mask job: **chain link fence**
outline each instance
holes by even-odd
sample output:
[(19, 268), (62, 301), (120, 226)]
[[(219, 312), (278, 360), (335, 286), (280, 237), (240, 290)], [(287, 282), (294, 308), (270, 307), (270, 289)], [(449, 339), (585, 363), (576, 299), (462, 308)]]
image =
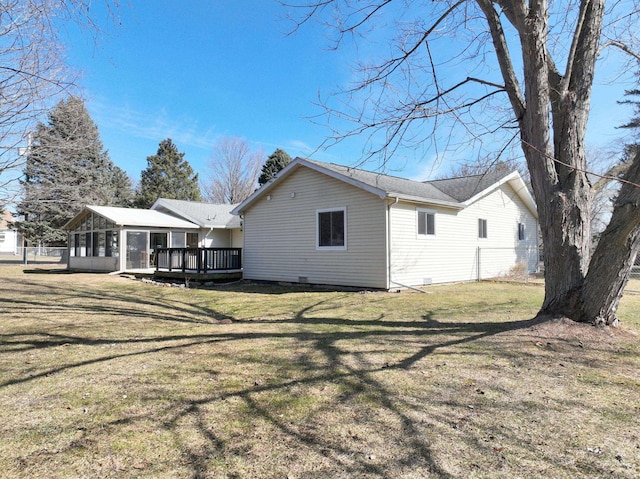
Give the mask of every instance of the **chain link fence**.
[(18, 247), (14, 253), (0, 253), (0, 263), (17, 264), (67, 264), (67, 247)]
[(485, 280), (523, 282), (535, 282), (543, 280), (543, 267), (538, 247), (503, 248), (495, 247), (479, 247), (477, 254), (477, 265), (478, 281)]
[[(524, 282), (542, 282), (544, 277), (543, 251), (531, 248), (514, 249), (510, 248), (478, 248), (478, 280), (494, 280)], [(636, 289), (640, 289), (640, 253), (635, 260), (628, 279), (637, 281), (633, 283)]]

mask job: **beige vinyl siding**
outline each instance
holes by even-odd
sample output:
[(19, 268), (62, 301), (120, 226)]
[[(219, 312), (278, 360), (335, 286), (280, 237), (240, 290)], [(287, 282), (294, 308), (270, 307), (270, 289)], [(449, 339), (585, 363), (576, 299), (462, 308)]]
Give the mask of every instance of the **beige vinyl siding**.
[(203, 238), (203, 247), (210, 248), (222, 248), (231, 247), (231, 234), (230, 230), (220, 228), (210, 229), (202, 229), (200, 232), (201, 238)]
[[(294, 282), (304, 281), (309, 283), (382, 288), (387, 288), (386, 241), (386, 202), (379, 197), (307, 168), (299, 168), (266, 195), (264, 195), (244, 213), (244, 244), (243, 255), (244, 277), (248, 279)], [(316, 210), (327, 208), (346, 208), (347, 221), (347, 249), (343, 251), (326, 251), (316, 249)]]
[[(391, 274), (392, 286), (403, 285), (413, 286), (434, 283), (478, 280), (478, 262), (481, 270), (480, 278), (485, 278), (505, 274), (522, 261), (528, 262), (527, 247), (534, 251), (537, 243), (537, 222), (510, 186), (506, 184), (461, 211), (435, 207), (430, 208), (402, 202), (392, 207), (390, 216), (391, 230)], [(426, 238), (417, 236), (417, 208), (425, 208), (435, 212), (435, 236)], [(488, 238), (478, 238), (478, 222), (481, 218), (487, 220)], [(526, 241), (518, 241), (518, 221), (525, 224)], [(530, 270), (535, 268), (535, 260), (527, 264)]]
[(231, 242), (230, 247), (235, 248), (242, 248), (243, 246), (243, 232), (241, 229), (236, 228), (229, 230), (230, 232), (231, 238)]

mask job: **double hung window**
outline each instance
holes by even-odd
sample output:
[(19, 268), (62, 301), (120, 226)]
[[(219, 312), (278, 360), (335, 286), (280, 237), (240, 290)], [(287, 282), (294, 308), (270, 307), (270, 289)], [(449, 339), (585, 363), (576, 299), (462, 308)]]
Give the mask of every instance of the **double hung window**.
[(334, 209), (327, 209), (317, 210), (317, 249), (322, 249), (345, 250), (347, 245), (346, 208), (338, 208)]
[(436, 232), (435, 219), (435, 212), (427, 210), (417, 209), (417, 231), (418, 237), (435, 237)]

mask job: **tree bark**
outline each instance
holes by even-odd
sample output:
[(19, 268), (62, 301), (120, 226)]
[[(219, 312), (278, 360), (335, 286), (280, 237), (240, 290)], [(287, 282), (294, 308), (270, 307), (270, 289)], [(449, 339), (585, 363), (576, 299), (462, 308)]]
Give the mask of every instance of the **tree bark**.
[(591, 261), (584, 285), (574, 298), (577, 304), (565, 313), (574, 320), (606, 325), (616, 325), (618, 321), (616, 314), (619, 303), (640, 246), (640, 165), (640, 151), (635, 157), (631, 166), (625, 176), (623, 184), (614, 204), (614, 208), (610, 222), (601, 236)]
[[(590, 216), (592, 195), (591, 186), (586, 175), (587, 165), (584, 143), (594, 74), (604, 9), (604, 0), (583, 1), (564, 75), (558, 72), (548, 52), (548, 4), (546, 0), (532, 0), (527, 4), (521, 1), (497, 1), (508, 9), (507, 16), (518, 32), (522, 48), (525, 91), (524, 112), (519, 118), (522, 146), (531, 176), (533, 190), (538, 206), (539, 220), (545, 252), (545, 298), (539, 314), (552, 315), (565, 315), (577, 321), (596, 321), (591, 310), (582, 309), (582, 294), (591, 259), (591, 231)], [(491, 28), (493, 21), (484, 2), (480, 3)], [(494, 46), (498, 55), (502, 53), (494, 37)]]

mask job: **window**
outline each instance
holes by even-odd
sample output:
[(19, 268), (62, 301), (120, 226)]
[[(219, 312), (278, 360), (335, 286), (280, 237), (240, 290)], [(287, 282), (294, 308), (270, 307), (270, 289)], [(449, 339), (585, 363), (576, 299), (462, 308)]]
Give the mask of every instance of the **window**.
[(85, 242), (86, 248), (85, 252), (86, 256), (91, 256), (92, 254), (92, 249), (91, 245), (92, 237), (92, 232), (88, 232), (84, 234), (85, 238)]
[[(93, 232), (92, 241), (92, 256), (97, 257), (101, 256), (100, 253), (100, 233), (96, 231)], [(104, 232), (103, 234), (103, 243), (104, 241)]]
[(425, 236), (423, 237), (435, 236), (435, 214), (433, 211), (421, 210), (417, 210), (418, 236)]
[(524, 223), (518, 223), (518, 240), (521, 241), (525, 240), (525, 227)]
[(187, 247), (190, 248), (197, 248), (198, 246), (198, 233), (187, 233), (186, 235)]
[(4, 242), (6, 238), (5, 233), (0, 233), (0, 242)]
[(317, 249), (329, 249), (346, 250), (346, 208), (341, 209), (327, 210), (317, 210)]
[(171, 235), (171, 247), (176, 248), (182, 248), (186, 247), (186, 233), (184, 232), (173, 232)]
[(106, 231), (106, 247), (105, 256), (112, 257), (119, 257), (119, 231)]
[(478, 230), (478, 237), (481, 238), (486, 238), (488, 237), (487, 226), (487, 220), (485, 219), (479, 219), (478, 222), (479, 229)]
[(76, 243), (76, 247), (77, 251), (79, 249), (80, 254), (75, 255), (78, 256), (86, 256), (86, 240), (87, 236), (85, 233), (81, 233), (77, 235), (79, 239)]

